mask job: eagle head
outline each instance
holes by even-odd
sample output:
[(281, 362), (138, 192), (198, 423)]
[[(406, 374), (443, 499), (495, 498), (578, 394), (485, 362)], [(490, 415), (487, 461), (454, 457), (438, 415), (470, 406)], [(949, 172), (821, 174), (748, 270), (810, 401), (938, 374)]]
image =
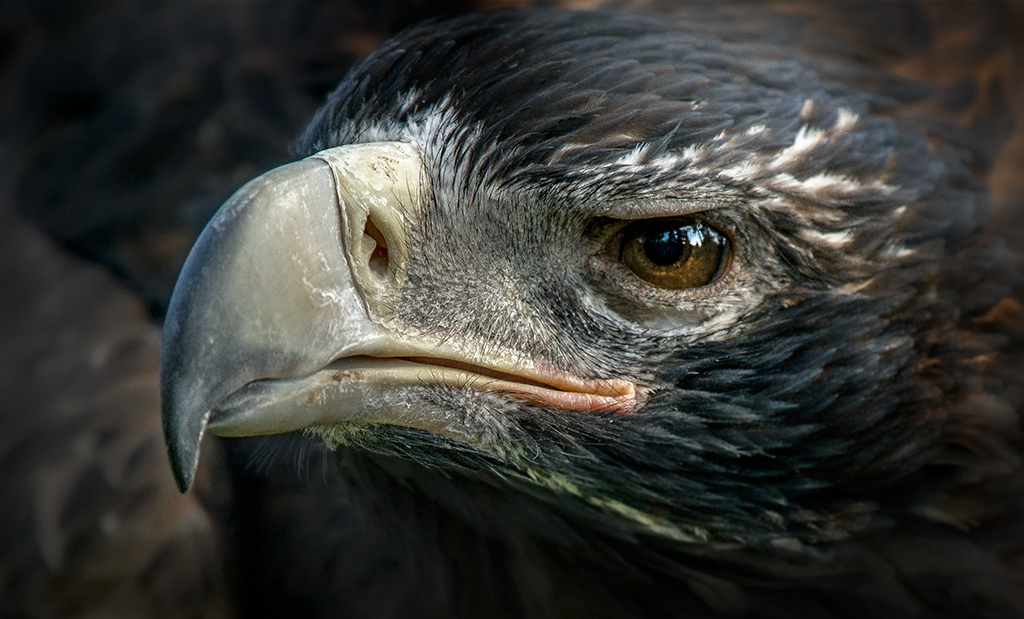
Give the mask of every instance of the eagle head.
[(989, 194), (965, 148), (946, 146), (941, 132), (894, 111), (893, 99), (859, 85), (829, 79), (821, 67), (791, 48), (754, 37), (736, 37), (697, 19), (513, 10), (412, 27), (366, 58), (337, 88), (298, 142), (299, 159), (249, 182), (220, 209), (193, 248), (171, 299), (162, 348), (162, 402), (165, 434), (179, 486), (189, 487), (204, 430), (227, 438), (305, 430), (336, 450), (360, 450), (407, 459), (429, 469), (466, 472), (554, 509), (571, 509), (596, 527), (622, 527), (678, 542), (768, 544), (781, 539), (817, 542), (842, 538), (886, 506), (911, 504), (946, 488), (949, 453), (985, 453), (980, 431), (968, 431), (963, 411), (1007, 405), (980, 394), (988, 362), (964, 363), (973, 344), (962, 337), (1005, 293), (989, 277), (1001, 257), (999, 243), (981, 234)]

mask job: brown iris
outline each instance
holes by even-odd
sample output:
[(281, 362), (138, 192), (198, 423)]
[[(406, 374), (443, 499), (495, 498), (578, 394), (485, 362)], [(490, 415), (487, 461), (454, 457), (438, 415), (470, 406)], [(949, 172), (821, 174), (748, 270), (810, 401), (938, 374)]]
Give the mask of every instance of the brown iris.
[(639, 221), (627, 226), (623, 232), (620, 254), (620, 261), (639, 278), (657, 287), (676, 290), (700, 287), (713, 282), (728, 258), (729, 244), (727, 237), (716, 229), (693, 217), (677, 217)]

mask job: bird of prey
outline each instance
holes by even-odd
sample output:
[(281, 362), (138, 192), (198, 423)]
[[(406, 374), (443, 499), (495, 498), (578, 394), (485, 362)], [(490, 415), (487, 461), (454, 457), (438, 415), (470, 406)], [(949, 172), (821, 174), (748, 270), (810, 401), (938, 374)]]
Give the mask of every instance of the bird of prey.
[[(299, 138), (295, 161), (255, 178), (224, 203), (192, 248), (168, 306), (159, 360), (163, 429), (176, 482), (186, 492), (197, 474), (208, 476), (206, 517), (222, 526), (230, 573), (202, 586), (230, 591), (239, 612), (362, 617), (1024, 617), (1024, 487), (1019, 436), (1024, 340), (1015, 166), (999, 156), (1012, 131), (1016, 67), (1011, 26), (995, 7), (891, 5), (705, 5), (578, 12), (534, 8), (461, 16), (415, 26), (390, 39), (350, 71)], [(303, 477), (277, 457), (261, 469), (223, 470), (255, 454), (292, 453), (317, 465)]]

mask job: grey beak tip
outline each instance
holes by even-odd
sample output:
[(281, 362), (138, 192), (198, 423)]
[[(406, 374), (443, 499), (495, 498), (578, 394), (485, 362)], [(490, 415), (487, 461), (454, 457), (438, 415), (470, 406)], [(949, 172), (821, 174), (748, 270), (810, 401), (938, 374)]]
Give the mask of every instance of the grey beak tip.
[(173, 474), (179, 490), (183, 493), (188, 490), (194, 479), (198, 464), (200, 441), (208, 421), (208, 414), (191, 419), (181, 420), (176, 420), (170, 415), (165, 414), (163, 418), (165, 440), (168, 447), (168, 454)]
[(175, 480), (177, 484), (179, 491), (183, 494), (187, 492), (193, 480), (197, 466), (197, 456), (187, 462), (174, 450), (170, 450), (170, 458)]
[[(161, 369), (161, 414), (164, 437), (173, 474), (178, 487), (182, 493), (186, 492), (193, 482), (198, 464), (200, 442), (207, 425), (210, 411), (201, 412), (202, 398), (186, 398), (185, 402), (181, 401), (183, 394), (179, 381), (175, 379), (176, 364), (164, 357)], [(162, 352), (166, 353), (170, 348), (165, 343)]]
[(181, 358), (180, 326), (177, 316), (181, 300), (176, 287), (165, 322), (161, 350), (160, 377), (160, 403), (163, 433), (173, 475), (180, 491), (184, 494), (192, 484), (198, 464), (199, 442), (206, 425), (208, 415), (193, 415), (190, 407), (181, 401), (182, 387), (179, 383), (179, 375), (181, 371)]

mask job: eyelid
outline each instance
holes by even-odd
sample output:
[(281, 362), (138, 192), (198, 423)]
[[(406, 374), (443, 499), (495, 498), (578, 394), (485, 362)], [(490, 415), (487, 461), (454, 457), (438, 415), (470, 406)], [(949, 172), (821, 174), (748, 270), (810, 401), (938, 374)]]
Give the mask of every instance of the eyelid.
[(741, 207), (745, 202), (733, 193), (726, 194), (713, 191), (696, 196), (688, 196), (684, 198), (633, 199), (627, 200), (612, 200), (602, 204), (601, 210), (596, 214), (602, 217), (626, 221), (632, 221), (677, 216), (684, 216), (726, 208)]

